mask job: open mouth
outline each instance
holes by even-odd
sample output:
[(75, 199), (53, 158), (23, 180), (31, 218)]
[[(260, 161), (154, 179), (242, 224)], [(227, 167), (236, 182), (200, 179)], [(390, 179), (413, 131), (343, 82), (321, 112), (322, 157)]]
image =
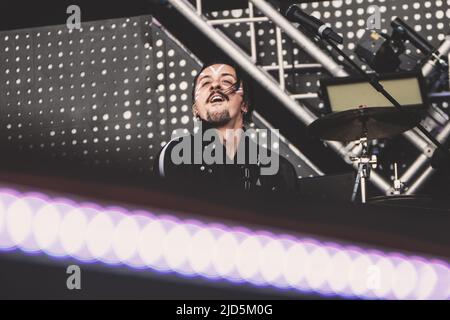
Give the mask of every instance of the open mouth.
[(210, 97), (209, 102), (213, 104), (216, 103), (220, 103), (225, 101), (226, 100), (224, 96), (223, 95), (219, 93), (216, 93), (214, 94)]

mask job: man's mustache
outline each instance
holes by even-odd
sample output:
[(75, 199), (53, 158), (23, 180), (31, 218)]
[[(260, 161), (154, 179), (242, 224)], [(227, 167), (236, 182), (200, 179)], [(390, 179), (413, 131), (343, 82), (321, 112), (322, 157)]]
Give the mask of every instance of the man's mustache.
[(232, 85), (228, 88), (222, 91), (217, 89), (213, 90), (211, 94), (208, 97), (206, 101), (206, 103), (209, 102), (213, 95), (218, 94), (220, 94), (224, 99), (228, 101), (230, 100), (228, 96), (228, 95), (233, 93), (237, 91), (238, 90), (237, 86), (240, 84), (237, 82), (236, 83)]

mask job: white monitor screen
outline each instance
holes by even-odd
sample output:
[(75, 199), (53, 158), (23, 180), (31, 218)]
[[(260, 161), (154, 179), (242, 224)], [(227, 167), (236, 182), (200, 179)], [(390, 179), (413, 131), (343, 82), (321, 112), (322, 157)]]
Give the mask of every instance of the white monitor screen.
[[(395, 107), (382, 94), (377, 91), (367, 82), (358, 82), (349, 84), (333, 84), (327, 86), (327, 91), (330, 103), (331, 111), (336, 112), (357, 108), (362, 105), (369, 107)], [(419, 80), (415, 77), (410, 78), (383, 80), (380, 81), (384, 88), (404, 107), (411, 106), (419, 106), (424, 103), (422, 98)]]

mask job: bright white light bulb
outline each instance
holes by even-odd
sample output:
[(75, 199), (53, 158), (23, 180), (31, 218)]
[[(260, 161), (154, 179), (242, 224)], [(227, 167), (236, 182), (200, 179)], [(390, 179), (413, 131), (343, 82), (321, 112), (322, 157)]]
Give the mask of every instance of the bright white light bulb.
[(335, 253), (331, 259), (332, 269), (331, 273), (328, 280), (328, 283), (330, 287), (334, 292), (339, 293), (344, 292), (345, 289), (348, 288), (349, 276), (349, 272), (352, 262), (351, 258), (344, 250), (340, 250), (336, 253)]
[(181, 225), (177, 225), (170, 230), (165, 238), (163, 250), (163, 254), (166, 262), (169, 267), (175, 270), (182, 268), (184, 263), (187, 261), (187, 256), (190, 245), (191, 237), (189, 232), (185, 226)]
[(277, 240), (270, 240), (270, 238), (264, 247), (259, 261), (260, 267), (260, 271), (263, 277), (267, 282), (272, 283), (276, 281), (282, 274), (285, 263), (286, 257), (287, 259), (286, 251), (281, 241)]
[(417, 273), (415, 267), (410, 263), (406, 261), (402, 261), (397, 265), (396, 269), (393, 286), (393, 291), (395, 295), (398, 299), (405, 299), (411, 294), (415, 287), (417, 283)]
[(332, 270), (331, 259), (326, 249), (322, 248), (323, 247), (313, 246), (315, 247), (309, 255), (310, 262), (310, 266), (309, 271), (306, 276), (307, 283), (312, 289), (316, 290), (320, 290), (324, 285), (329, 278)]
[(67, 254), (74, 256), (80, 253), (85, 245), (85, 240), (88, 224), (88, 220), (86, 216), (82, 210), (78, 209), (73, 209), (67, 213), (64, 217), (60, 227), (59, 237), (62, 245)]
[(1, 197), (0, 197), (3, 208), (2, 209), (2, 223), (1, 221), (2, 226), (0, 230), (0, 249), (8, 249), (12, 248), (16, 245), (11, 238), (8, 229), (8, 216), (7, 214), (9, 205), (13, 203), (19, 199), (17, 197), (10, 194), (9, 190), (6, 190), (4, 194), (1, 194)]
[(287, 257), (286, 262), (284, 268), (284, 276), (289, 285), (293, 287), (297, 287), (304, 278), (307, 273), (309, 273), (310, 265), (310, 257), (303, 244), (299, 243), (294, 243), (287, 251)]
[(36, 214), (33, 221), (33, 229), (34, 237), (37, 243), (42, 250), (47, 250), (57, 241), (61, 222), (61, 215), (55, 207), (55, 206), (51, 204), (47, 204), (40, 208)]
[(239, 243), (236, 237), (233, 233), (226, 232), (221, 235), (216, 241), (214, 250), (213, 255), (212, 263), (218, 275), (225, 277), (231, 276), (236, 270), (236, 265), (235, 263), (237, 251), (238, 251)]
[(450, 300), (450, 269), (448, 263), (443, 262), (433, 261), (430, 265), (432, 266), (438, 276), (438, 280), (429, 298), (429, 299), (433, 300)]
[(114, 225), (110, 217), (104, 212), (100, 212), (95, 216), (93, 218), (88, 225), (86, 235), (86, 243), (87, 247), (92, 255), (96, 258), (101, 260), (106, 257), (111, 249), (112, 241), (114, 233)]
[(138, 224), (134, 218), (130, 216), (124, 216), (119, 222), (116, 227), (114, 232), (113, 241), (112, 245), (115, 253), (119, 260), (126, 263), (128, 260), (132, 259), (137, 252), (139, 239), (140, 229)]
[(5, 220), (6, 210), (1, 198), (0, 199), (0, 237), (1, 237), (4, 231)]
[(353, 260), (350, 270), (349, 275), (349, 279), (350, 287), (353, 293), (358, 296), (361, 296), (369, 291), (370, 286), (370, 276), (374, 265), (370, 259), (366, 255), (358, 254)]
[(418, 262), (416, 263), (418, 270), (418, 282), (415, 291), (415, 295), (416, 299), (424, 300), (429, 298), (433, 291), (437, 283), (438, 279), (436, 272), (433, 267), (422, 262)]
[(379, 271), (379, 286), (372, 289), (376, 296), (380, 298), (389, 298), (392, 289), (393, 279), (395, 272), (395, 268), (391, 260), (385, 257), (381, 257), (375, 264)]
[(164, 240), (166, 236), (166, 232), (162, 224), (158, 220), (154, 220), (145, 225), (145, 226), (140, 233), (139, 237), (138, 246), (138, 251), (139, 255), (144, 263), (149, 266), (157, 267), (159, 261), (162, 257), (163, 251), (163, 246)]
[(257, 236), (246, 236), (241, 243), (238, 249), (236, 257), (236, 264), (237, 270), (240, 276), (244, 279), (249, 281), (256, 276), (259, 270), (259, 262), (262, 249), (262, 245), (259, 240)]
[(212, 258), (215, 246), (216, 240), (210, 230), (206, 229), (201, 229), (194, 234), (191, 241), (191, 245), (189, 249), (188, 259), (193, 270), (198, 273), (203, 273), (207, 272), (210, 267), (212, 262)]
[(12, 203), (8, 208), (6, 214), (6, 222), (9, 235), (14, 244), (19, 246), (22, 244), (30, 237), (32, 230), (33, 213), (31, 209), (26, 200), (21, 199)]

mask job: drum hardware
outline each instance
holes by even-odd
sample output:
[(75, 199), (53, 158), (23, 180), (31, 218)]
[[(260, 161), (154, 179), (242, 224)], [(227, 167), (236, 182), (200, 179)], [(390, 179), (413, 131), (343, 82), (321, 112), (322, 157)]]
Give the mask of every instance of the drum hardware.
[[(408, 111), (399, 111), (391, 107), (369, 107), (352, 109), (330, 113), (316, 120), (308, 126), (309, 134), (320, 139), (344, 142), (354, 141), (358, 140), (362, 137), (366, 137), (369, 140), (376, 139), (389, 138), (395, 136), (413, 128), (417, 125), (426, 113), (425, 109), (421, 107), (409, 107)], [(409, 116), (405, 117), (406, 112)]]
[(358, 170), (351, 199), (352, 202), (355, 202), (356, 194), (360, 184), (361, 200), (362, 203), (366, 203), (366, 180), (370, 178), (370, 171), (372, 167), (374, 170), (377, 166), (377, 159), (376, 155), (372, 155), (371, 156), (367, 137), (361, 137), (357, 143), (362, 146), (362, 151), (360, 156), (353, 156), (349, 159), (358, 166)]
[(378, 205), (400, 207), (408, 208), (435, 209), (439, 209), (448, 211), (448, 204), (442, 200), (436, 199), (426, 195), (406, 195), (398, 195), (380, 196), (372, 197), (366, 201), (372, 205)]
[[(386, 76), (379, 76), (376, 72), (368, 74), (337, 45), (328, 38), (322, 36), (322, 40), (338, 53), (351, 66), (360, 74), (361, 79), (350, 77), (321, 81), (321, 96), (325, 103), (326, 109), (330, 109), (332, 113), (314, 121), (309, 127), (311, 135), (325, 140), (350, 141), (360, 140), (361, 143), (367, 143), (367, 140), (390, 137), (415, 127), (443, 153), (450, 159), (450, 151), (441, 144), (430, 132), (426, 130), (420, 122), (426, 112), (427, 100), (426, 91), (422, 74), (417, 72), (398, 77), (394, 74)], [(365, 203), (365, 181), (371, 167), (368, 146), (360, 159), (356, 158), (359, 176), (362, 183), (362, 199)], [(396, 24), (401, 26), (408, 34), (412, 34), (405, 24), (397, 19)], [(370, 106), (369, 108), (358, 109), (363, 105)], [(360, 139), (366, 137), (366, 141)], [(382, 100), (380, 94), (385, 98)]]
[[(330, 114), (316, 120), (308, 127), (309, 133), (313, 136), (318, 137), (324, 140), (355, 141), (363, 147), (360, 155), (350, 157), (351, 161), (356, 164), (358, 169), (351, 198), (351, 202), (355, 202), (357, 191), (360, 189), (362, 203), (367, 203), (367, 192), (366, 183), (370, 176), (370, 170), (377, 168), (377, 156), (371, 153), (369, 140), (390, 137), (403, 132), (413, 127), (419, 122), (423, 112), (422, 108), (412, 108), (410, 117), (404, 117), (404, 112), (399, 111), (391, 108), (375, 107), (366, 108), (362, 107), (348, 110)], [(394, 182), (393, 194), (398, 195), (401, 193), (403, 186), (398, 176), (397, 163), (394, 164), (394, 173), (395, 177)]]
[(395, 195), (400, 195), (403, 188), (403, 184), (399, 178), (398, 176), (398, 172), (397, 163), (394, 163), (394, 174), (393, 189), (392, 194)]

